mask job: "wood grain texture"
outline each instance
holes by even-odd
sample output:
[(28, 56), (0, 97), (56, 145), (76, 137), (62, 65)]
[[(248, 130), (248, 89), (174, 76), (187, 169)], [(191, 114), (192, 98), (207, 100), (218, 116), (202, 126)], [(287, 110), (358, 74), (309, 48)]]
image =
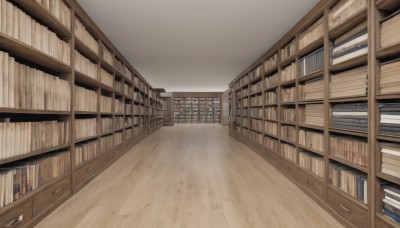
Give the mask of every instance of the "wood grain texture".
[(332, 217), (270, 164), (253, 152), (247, 147), (228, 135), (228, 128), (220, 125), (180, 125), (161, 129), (148, 137), (132, 149), (73, 197), (40, 223), (37, 227), (140, 227), (146, 228), (159, 227), (197, 227), (202, 228), (213, 227), (217, 228), (232, 227), (342, 227), (342, 225)]

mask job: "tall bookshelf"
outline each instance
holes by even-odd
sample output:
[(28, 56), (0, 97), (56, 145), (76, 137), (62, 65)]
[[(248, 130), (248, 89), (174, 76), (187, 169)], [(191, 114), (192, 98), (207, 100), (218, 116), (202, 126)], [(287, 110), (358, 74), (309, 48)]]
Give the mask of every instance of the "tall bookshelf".
[(216, 124), (221, 123), (221, 119), (222, 93), (174, 93), (173, 98), (173, 104), (174, 124)]
[[(0, 32), (1, 62), (10, 71), (2, 76), (0, 107), (1, 123), (0, 121), (1, 143), (0, 155), (1, 181), (7, 180), (7, 184), (0, 184), (0, 188), (7, 193), (7, 197), (1, 198), (0, 209), (0, 226), (9, 227), (32, 227), (52, 211), (78, 191), (127, 151), (149, 134), (162, 127), (162, 110), (161, 97), (129, 63), (74, 0), (54, 1), (55, 7), (44, 5), (39, 1), (27, 1), (21, 0), (9, 1), (2, 0), (1, 5), (2, 9), (6, 9), (7, 20)], [(40, 175), (28, 184), (20, 182), (29, 171)], [(30, 24), (35, 29), (31, 30), (22, 26)], [(34, 36), (28, 32), (36, 32)]]
[[(398, 14), (390, 15), (400, 9), (399, 1), (388, 0), (361, 0), (351, 1), (326, 0), (319, 3), (278, 42), (230, 83), (230, 112), (231, 118), (230, 135), (250, 146), (256, 152), (275, 166), (314, 200), (348, 227), (399, 227), (400, 225), (383, 213), (386, 186), (400, 187), (399, 175), (389, 169), (397, 157), (390, 157), (385, 150), (395, 151), (400, 144), (398, 127), (394, 124), (382, 124), (397, 118), (393, 113), (399, 102), (399, 85), (393, 74), (400, 71), (396, 66), (398, 61), (400, 38), (395, 32), (400, 24)], [(346, 53), (341, 48), (354, 37), (361, 41), (357, 48)], [(355, 182), (347, 182), (348, 190), (337, 180), (338, 176)], [(345, 55), (358, 51), (350, 57)]]

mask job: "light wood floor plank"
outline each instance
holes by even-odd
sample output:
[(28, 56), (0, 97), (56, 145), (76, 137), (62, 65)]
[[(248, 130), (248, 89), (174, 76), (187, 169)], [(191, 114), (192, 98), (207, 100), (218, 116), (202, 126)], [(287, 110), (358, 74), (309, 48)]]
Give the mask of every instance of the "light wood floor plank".
[(239, 142), (228, 136), (228, 128), (218, 125), (181, 125), (172, 127), (165, 127), (153, 134), (129, 151), (125, 155), (39, 224), (37, 228), (54, 227), (60, 228), (67, 227), (97, 227), (162, 228), (253, 228), (278, 227), (342, 227), (342, 225), (319, 206), (270, 164)]

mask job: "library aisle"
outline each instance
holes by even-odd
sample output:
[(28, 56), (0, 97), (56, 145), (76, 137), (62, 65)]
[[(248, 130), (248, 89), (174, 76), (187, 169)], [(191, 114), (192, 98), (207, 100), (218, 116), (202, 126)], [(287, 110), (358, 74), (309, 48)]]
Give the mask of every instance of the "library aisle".
[(228, 135), (228, 128), (220, 125), (179, 125), (172, 127), (164, 127), (148, 137), (128, 152), (79, 192), (40, 223), (37, 227), (133, 227), (144, 228), (163, 227), (174, 228), (183, 227), (192, 228), (257, 227), (261, 228), (270, 227), (341, 227), (343, 226), (271, 165), (244, 145)]

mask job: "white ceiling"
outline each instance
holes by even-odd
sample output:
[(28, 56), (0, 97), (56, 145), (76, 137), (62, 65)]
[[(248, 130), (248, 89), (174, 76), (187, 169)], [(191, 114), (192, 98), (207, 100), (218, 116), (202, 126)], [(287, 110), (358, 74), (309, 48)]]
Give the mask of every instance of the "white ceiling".
[(230, 81), (238, 75), (258, 58), (304, 16), (320, 0), (195, 0), (77, 0), (101, 29), (128, 60), (154, 88), (162, 87), (171, 92), (194, 92), (223, 91), (227, 89)]

